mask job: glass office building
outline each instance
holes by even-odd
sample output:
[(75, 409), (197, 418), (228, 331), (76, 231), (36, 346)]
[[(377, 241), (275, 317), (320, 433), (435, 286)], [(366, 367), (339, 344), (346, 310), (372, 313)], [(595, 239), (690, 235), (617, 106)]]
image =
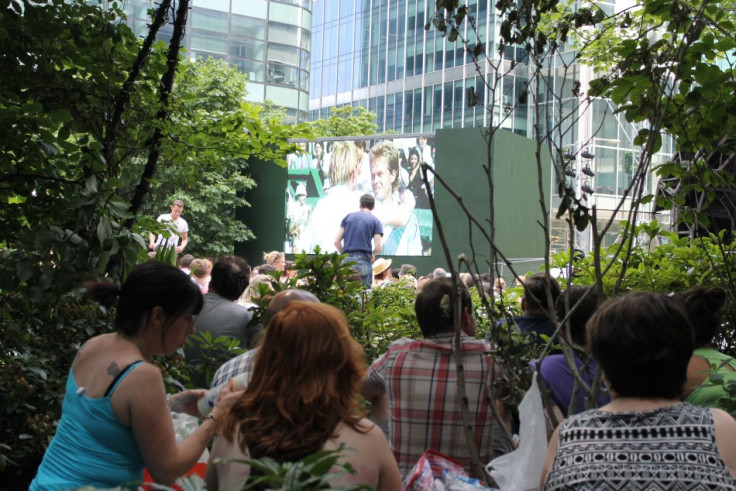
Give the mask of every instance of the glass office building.
[[(271, 101), (287, 110), (287, 122), (306, 121), (309, 101), (311, 32), (312, 20), (312, 0), (193, 0), (185, 35), (184, 44), (190, 57), (211, 57), (225, 60), (248, 76), (248, 100), (255, 102)], [(150, 22), (148, 10), (157, 7), (152, 0), (127, 0), (124, 9), (128, 17), (127, 21), (136, 34), (145, 36)], [(163, 27), (158, 38), (168, 41), (173, 33), (171, 24)]]
[[(434, 11), (435, 0), (313, 0), (312, 52), (309, 112), (310, 119), (327, 118), (330, 108), (348, 105), (363, 106), (376, 113), (379, 132), (412, 133), (433, 132), (441, 128), (497, 126), (533, 139), (534, 116), (538, 113), (541, 132), (552, 131), (557, 146), (577, 154), (585, 150), (595, 155), (594, 159), (580, 163), (594, 169), (595, 177), (582, 176), (579, 185), (586, 184), (596, 191), (591, 197), (603, 221), (611, 216), (618, 200), (629, 183), (638, 157), (633, 141), (637, 129), (611, 114), (614, 108), (608, 100), (593, 100), (590, 108), (572, 91), (575, 83), (592, 79), (592, 69), (575, 63), (574, 52), (564, 52), (545, 61), (544, 70), (536, 76), (525, 61), (523, 52), (511, 46), (499, 54), (498, 44), (501, 21), (495, 10), (495, 0), (466, 0), (471, 14), (475, 17), (479, 38), (495, 59), (477, 68), (461, 42), (450, 42), (435, 29), (424, 30)], [(560, 220), (552, 220), (553, 248), (564, 248), (567, 242), (567, 225)], [(461, 35), (475, 44), (476, 36), (465, 22)], [(480, 99), (476, 107), (469, 107), (467, 101), (470, 87)], [(671, 153), (672, 143), (667, 140), (655, 164)], [(607, 11), (614, 12), (614, 1), (598, 3)], [(587, 249), (589, 241), (582, 237), (580, 247)], [(550, 202), (553, 218), (558, 199)], [(526, 103), (518, 103), (523, 92), (527, 94)], [(654, 182), (652, 178), (648, 188), (653, 190)], [(494, 87), (490, 91), (486, 81)]]

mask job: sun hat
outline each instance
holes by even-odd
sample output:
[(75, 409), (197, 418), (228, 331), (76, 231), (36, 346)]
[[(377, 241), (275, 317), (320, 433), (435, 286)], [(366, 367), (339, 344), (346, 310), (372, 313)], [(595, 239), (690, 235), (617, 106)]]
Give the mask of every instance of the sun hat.
[(305, 183), (301, 182), (297, 185), (295, 192), (295, 196), (305, 195), (306, 197), (307, 193)]
[(390, 267), (392, 260), (384, 258), (379, 258), (372, 264), (372, 268), (374, 276), (380, 274)]

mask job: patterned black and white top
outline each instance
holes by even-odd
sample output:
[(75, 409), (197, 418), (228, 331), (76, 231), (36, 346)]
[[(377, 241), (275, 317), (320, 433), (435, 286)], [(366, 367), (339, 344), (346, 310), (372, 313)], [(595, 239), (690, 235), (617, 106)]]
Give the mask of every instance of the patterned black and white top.
[(736, 490), (736, 482), (731, 476), (716, 448), (713, 418), (710, 410), (685, 403), (650, 411), (611, 413), (593, 409), (571, 417), (562, 422), (556, 458), (544, 488), (548, 490), (574, 489), (585, 490), (704, 490), (709, 489)]

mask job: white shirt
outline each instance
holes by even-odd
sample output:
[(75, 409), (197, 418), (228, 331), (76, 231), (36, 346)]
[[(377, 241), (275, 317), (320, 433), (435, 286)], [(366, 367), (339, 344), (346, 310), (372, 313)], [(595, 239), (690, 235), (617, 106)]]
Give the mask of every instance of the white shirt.
[(157, 222), (164, 223), (173, 223), (176, 233), (170, 235), (166, 240), (162, 234), (158, 235), (156, 242), (157, 247), (163, 243), (165, 243), (170, 247), (178, 247), (179, 239), (183, 233), (188, 232), (188, 224), (181, 216), (172, 221), (170, 213), (161, 215), (157, 218)]

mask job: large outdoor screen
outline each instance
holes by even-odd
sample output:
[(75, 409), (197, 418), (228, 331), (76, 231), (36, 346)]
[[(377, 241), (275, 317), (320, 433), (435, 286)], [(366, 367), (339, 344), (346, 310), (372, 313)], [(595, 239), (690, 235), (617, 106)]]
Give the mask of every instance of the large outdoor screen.
[(377, 199), (373, 213), (382, 221), (384, 234), (382, 255), (395, 256), (430, 256), (432, 243), (432, 217), (428, 197), (433, 191), (432, 173), (428, 172), (429, 188), (423, 183), (420, 163), (425, 162), (433, 169), (435, 164), (433, 138), (424, 136), (410, 137), (403, 136), (372, 139), (331, 139), (297, 142), (302, 150), (287, 157), (288, 167), (287, 189), (285, 193), (286, 207), (286, 223), (284, 251), (288, 253), (313, 252), (317, 245), (323, 253), (336, 251), (334, 244), (342, 219), (349, 213), (359, 210), (359, 199), (362, 194), (370, 193)]

